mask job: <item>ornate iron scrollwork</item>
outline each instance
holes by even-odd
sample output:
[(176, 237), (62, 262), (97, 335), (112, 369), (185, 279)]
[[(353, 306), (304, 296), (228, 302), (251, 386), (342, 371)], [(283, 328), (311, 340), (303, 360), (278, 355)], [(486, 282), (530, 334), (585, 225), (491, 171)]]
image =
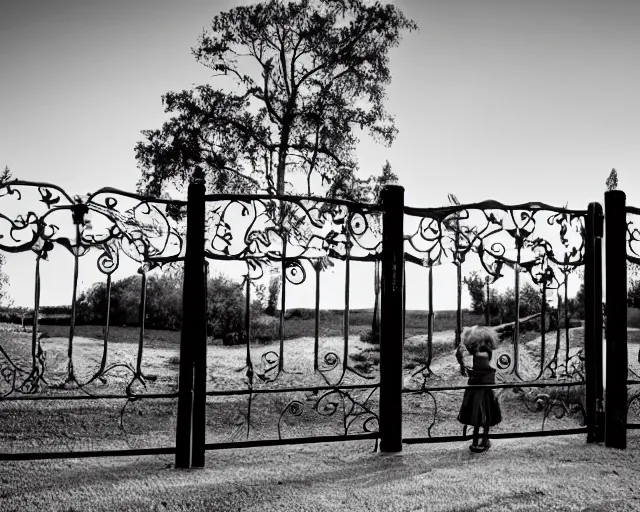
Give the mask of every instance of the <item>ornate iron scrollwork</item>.
[[(264, 276), (266, 266), (281, 269), (281, 287), (298, 286), (306, 282), (310, 269), (314, 276), (332, 263), (331, 259), (344, 260), (348, 266), (350, 260), (376, 261), (381, 250), (381, 230), (380, 213), (378, 207), (337, 200), (289, 196), (240, 196), (212, 195), (206, 197), (209, 228), (205, 254), (209, 260), (237, 260), (247, 262), (247, 271), (243, 284), (250, 294), (251, 283)], [(351, 433), (357, 424), (363, 432), (371, 432), (377, 424), (377, 416), (371, 396), (378, 387), (369, 383), (373, 376), (362, 374), (348, 363), (348, 337), (346, 335), (342, 352), (331, 349), (324, 351), (316, 344), (314, 371), (319, 386), (311, 386), (299, 392), (300, 398), (292, 398), (282, 408), (277, 422), (279, 439), (284, 436), (283, 425), (312, 413), (329, 418), (341, 413), (344, 435)], [(280, 324), (281, 340), (279, 348), (267, 348), (254, 363), (250, 336), (243, 337), (247, 348), (245, 372), (248, 400), (241, 406), (247, 409), (238, 415), (243, 426), (234, 430), (235, 434), (244, 431), (250, 437), (254, 399), (266, 390), (289, 393), (287, 386), (276, 387), (288, 370), (284, 356), (283, 311)], [(357, 381), (367, 383), (363, 389), (343, 386), (356, 386)]]
[[(97, 268), (107, 279), (107, 293), (110, 293), (110, 276), (119, 268), (122, 253), (140, 264), (140, 272), (145, 273), (155, 266), (178, 261), (183, 258), (183, 237), (175, 220), (176, 214), (186, 203), (145, 197), (109, 188), (101, 189), (85, 197), (72, 197), (61, 188), (54, 185), (16, 180), (0, 185), (0, 250), (13, 253), (34, 252), (36, 256), (34, 323), (30, 367), (26, 361), (16, 362), (6, 349), (0, 346), (0, 374), (2, 378), (1, 397), (19, 399), (25, 394), (35, 395), (31, 399), (49, 399), (58, 395), (62, 391), (77, 390), (87, 397), (101, 398), (101, 390), (110, 389), (110, 375), (123, 384), (126, 402), (121, 411), (121, 422), (127, 405), (139, 398), (138, 386), (145, 388), (153, 377), (144, 375), (141, 368), (143, 345), (139, 345), (136, 366), (125, 361), (107, 364), (108, 322), (105, 331), (103, 350), (97, 369), (84, 378), (78, 375), (73, 363), (74, 353), (75, 320), (71, 322), (67, 355), (66, 374), (52, 377), (38, 331), (40, 288), (40, 263), (57, 247), (64, 247), (75, 260), (72, 306), (72, 315), (75, 311), (77, 298), (78, 260), (90, 252), (98, 251)], [(23, 215), (21, 204), (28, 202), (32, 210)]]
[[(425, 262), (430, 272), (435, 266), (450, 263), (459, 267), (468, 262), (471, 255), (475, 255), (480, 269), (485, 273), (488, 287), (504, 280), (504, 268), (513, 269), (515, 278), (514, 289), (519, 290), (521, 274), (527, 275), (541, 293), (553, 290), (559, 294), (561, 289), (566, 293), (569, 275), (584, 264), (585, 248), (585, 211), (554, 207), (539, 203), (527, 203), (519, 205), (506, 205), (492, 200), (479, 203), (427, 209), (405, 207), (405, 214), (419, 219), (414, 230), (405, 235), (408, 245), (407, 261)], [(555, 350), (546, 351), (546, 340), (543, 333), (538, 355), (534, 357), (526, 347), (522, 347), (518, 329), (507, 337), (512, 343), (503, 341), (495, 354), (498, 383), (550, 382), (551, 386), (565, 382), (581, 382), (584, 377), (583, 351), (580, 347), (571, 347), (567, 338), (562, 344), (559, 326)], [(406, 377), (404, 392), (413, 395), (429, 397), (432, 401), (433, 417), (427, 429), (430, 438), (435, 425), (441, 420), (438, 400), (445, 392), (437, 390), (443, 384), (437, 370), (432, 367), (433, 351), (430, 331), (428, 363)], [(535, 410), (544, 403), (543, 428), (548, 414), (579, 414), (582, 408), (562, 402), (563, 393), (554, 393), (553, 388), (528, 388), (518, 395), (529, 410)], [(526, 357), (526, 371), (522, 369), (522, 357)], [(565, 345), (565, 354), (560, 353), (561, 344)], [(537, 357), (537, 368), (531, 367)]]

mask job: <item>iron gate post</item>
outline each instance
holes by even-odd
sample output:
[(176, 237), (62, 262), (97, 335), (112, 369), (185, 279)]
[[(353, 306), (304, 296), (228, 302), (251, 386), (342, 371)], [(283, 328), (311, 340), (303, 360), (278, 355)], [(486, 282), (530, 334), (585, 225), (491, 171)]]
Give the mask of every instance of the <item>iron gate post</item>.
[(206, 353), (204, 265), (205, 205), (204, 197), (205, 191), (204, 177), (201, 170), (197, 169), (193, 180), (188, 187), (186, 248), (185, 253), (183, 285), (183, 312), (181, 333), (178, 402), (176, 433), (176, 448), (175, 467), (180, 468), (204, 466), (204, 434), (205, 406), (204, 383), (206, 368)]
[(584, 284), (585, 298), (585, 335), (584, 342), (586, 377), (586, 407), (587, 443), (598, 442), (598, 399), (601, 395), (602, 388), (598, 389), (598, 384), (602, 385), (602, 325), (597, 323), (600, 318), (597, 314), (597, 310), (601, 310), (601, 286), (598, 282), (601, 277), (601, 269), (597, 269), (602, 259), (597, 257), (597, 250), (601, 247), (595, 242), (602, 232), (598, 228), (598, 223), (601, 218), (602, 208), (598, 203), (589, 203), (586, 220)]
[(603, 300), (602, 289), (603, 279), (602, 256), (602, 241), (604, 234), (604, 217), (602, 205), (595, 202), (594, 219), (594, 264), (595, 270), (594, 297), (595, 309), (594, 313), (595, 325), (595, 375), (596, 379), (595, 386), (596, 412), (596, 433), (595, 442), (604, 442), (605, 436), (604, 432), (605, 426), (604, 406), (603, 375), (604, 366), (603, 353), (604, 349), (603, 342)]
[(627, 272), (626, 247), (626, 197), (623, 191), (612, 190), (605, 192), (606, 248), (606, 386), (605, 409), (605, 446), (626, 449), (627, 381)]
[(205, 467), (206, 413), (206, 386), (207, 352), (206, 313), (206, 281), (207, 275), (204, 254), (205, 209), (204, 196), (204, 184), (202, 185), (198, 206), (202, 209), (198, 213), (199, 231), (202, 235), (202, 239), (198, 241), (198, 259), (200, 263), (197, 268), (201, 271), (198, 275), (198, 280), (194, 289), (193, 334), (192, 340), (194, 361), (194, 387), (193, 412), (192, 467)]
[(380, 450), (384, 452), (398, 452), (402, 450), (402, 385), (403, 325), (404, 305), (403, 301), (404, 267), (404, 235), (403, 231), (404, 209), (404, 187), (391, 185), (384, 188), (381, 195), (383, 210), (382, 282), (380, 354), (380, 409), (379, 424)]

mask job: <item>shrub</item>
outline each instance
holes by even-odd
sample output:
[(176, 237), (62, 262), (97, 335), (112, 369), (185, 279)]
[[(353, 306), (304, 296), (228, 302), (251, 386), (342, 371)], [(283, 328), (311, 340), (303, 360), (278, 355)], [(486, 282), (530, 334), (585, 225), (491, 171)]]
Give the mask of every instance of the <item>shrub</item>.
[(279, 275), (275, 272), (272, 273), (267, 293), (267, 305), (265, 311), (266, 315), (274, 316), (278, 306), (278, 301), (280, 290), (281, 284), (281, 280)]
[(295, 318), (306, 319), (315, 319), (315, 310), (302, 308), (295, 308), (293, 309), (286, 310), (285, 315), (285, 319)]
[(360, 340), (364, 342), (375, 344), (379, 344), (380, 342), (380, 333), (379, 331), (375, 332), (370, 329), (360, 335)]
[[(207, 285), (207, 334), (219, 339), (230, 333), (243, 332), (245, 323), (245, 296), (242, 284), (221, 275), (209, 279)], [(159, 275), (149, 275), (147, 282), (145, 326), (149, 328), (179, 330), (182, 323), (182, 272), (169, 272)], [(131, 326), (139, 326), (140, 320), (141, 276), (137, 275), (114, 282), (111, 287), (110, 325)], [(77, 306), (77, 324), (103, 325), (106, 321), (107, 301), (107, 289), (105, 283), (97, 283), (80, 295)], [(260, 316), (264, 294), (262, 286), (255, 290), (255, 299), (251, 305), (252, 318)], [(265, 331), (258, 326), (259, 335), (266, 336)]]
[(485, 295), (486, 285), (484, 280), (480, 277), (479, 273), (474, 271), (462, 280), (466, 286), (471, 297), (471, 309), (474, 314), (479, 314), (483, 313), (486, 304)]
[(236, 332), (231, 332), (224, 335), (223, 340), (223, 345), (228, 346), (244, 344), (246, 340), (246, 336), (242, 333)]
[(264, 342), (271, 341), (279, 338), (279, 321), (275, 318), (264, 315), (259, 315), (252, 318), (251, 329), (252, 341)]

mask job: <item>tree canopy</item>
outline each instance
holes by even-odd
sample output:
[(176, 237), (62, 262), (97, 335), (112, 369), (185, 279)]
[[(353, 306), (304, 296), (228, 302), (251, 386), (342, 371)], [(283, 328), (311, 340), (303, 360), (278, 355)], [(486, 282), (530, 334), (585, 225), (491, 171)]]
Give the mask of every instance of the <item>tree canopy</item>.
[(389, 50), (400, 43), (402, 32), (418, 28), (395, 5), (363, 0), (269, 0), (254, 5), (238, 7), (215, 16), (209, 28), (204, 31), (193, 51), (196, 60), (213, 71), (216, 85), (201, 85), (179, 92), (169, 92), (163, 96), (165, 111), (173, 116), (160, 129), (144, 131), (145, 140), (136, 145), (136, 156), (142, 173), (138, 188), (144, 193), (160, 196), (169, 185), (182, 189), (197, 165), (204, 169), (208, 190), (212, 192), (250, 192), (261, 190), (282, 194), (294, 190), (287, 178), (297, 172), (305, 178), (307, 194), (318, 193), (320, 188), (343, 197), (353, 190), (368, 190), (372, 196), (378, 183), (373, 179), (363, 180), (358, 187), (344, 186), (354, 182), (357, 168), (355, 149), (358, 142), (358, 129), (367, 131), (375, 140), (387, 145), (391, 144), (397, 132), (393, 117), (384, 109), (385, 89), (390, 82)]

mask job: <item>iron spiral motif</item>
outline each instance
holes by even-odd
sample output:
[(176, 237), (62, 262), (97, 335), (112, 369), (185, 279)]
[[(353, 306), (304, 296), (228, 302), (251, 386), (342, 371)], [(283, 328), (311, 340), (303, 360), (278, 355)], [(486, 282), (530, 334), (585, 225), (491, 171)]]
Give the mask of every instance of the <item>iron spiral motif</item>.
[[(627, 423), (640, 423), (640, 387), (637, 382), (640, 382), (640, 345), (636, 357), (629, 356), (628, 369), (628, 391), (627, 412), (628, 418)], [(631, 272), (632, 277), (637, 278), (637, 270), (640, 263), (640, 228), (637, 227), (638, 223), (637, 218), (640, 214), (640, 208), (626, 206), (627, 220), (627, 224), (626, 241), (627, 245), (626, 260), (636, 270)], [(633, 298), (628, 298), (628, 306), (637, 307), (637, 299)]]
[(627, 225), (627, 233), (626, 237), (627, 245), (627, 261), (640, 266), (640, 230), (633, 221), (640, 213), (640, 208), (638, 208), (627, 206), (626, 211), (628, 216)]
[(210, 227), (206, 254), (208, 258), (226, 260), (252, 260), (261, 265), (282, 260), (286, 250), (286, 258), (297, 262), (328, 256), (344, 259), (349, 249), (351, 258), (371, 258), (381, 250), (379, 210), (376, 206), (344, 201), (332, 202), (320, 199), (290, 196), (240, 196), (232, 198), (222, 195), (212, 195), (206, 197), (210, 205), (206, 213)]
[[(340, 260), (348, 266), (351, 261), (376, 261), (381, 250), (381, 232), (380, 209), (375, 206), (328, 199), (290, 196), (241, 196), (211, 195), (206, 197), (208, 226), (205, 255), (210, 260), (243, 261), (247, 267), (243, 282), (246, 297), (251, 297), (259, 280), (264, 277), (268, 269), (278, 269), (283, 298), (289, 286), (299, 286)], [(341, 349), (321, 347), (319, 332), (315, 332), (314, 371), (304, 377), (309, 383), (305, 390), (293, 392), (293, 396), (281, 405), (277, 423), (278, 439), (287, 438), (296, 423), (311, 422), (313, 414), (334, 423), (339, 416), (342, 420), (340, 430), (343, 436), (355, 432), (374, 432), (377, 427), (377, 401), (372, 397), (378, 389), (377, 384), (370, 384), (374, 376), (364, 374), (350, 365), (348, 333), (344, 338)], [(288, 396), (295, 386), (297, 370), (290, 368), (285, 358), (286, 298), (279, 304), (280, 318), (276, 326), (280, 334), (280, 346), (263, 348), (252, 342), (250, 316), (246, 318), (243, 338), (246, 349), (244, 380), (248, 394), (245, 400), (237, 401), (239, 427), (233, 430), (231, 437), (245, 436), (249, 440), (254, 429), (257, 403), (265, 402), (267, 395)], [(345, 311), (350, 308), (347, 301)]]
[[(513, 290), (521, 291), (521, 279), (524, 275), (541, 294), (556, 293), (565, 307), (565, 332), (563, 341), (559, 327), (555, 346), (548, 350), (545, 329), (538, 334), (542, 338), (537, 346), (533, 340), (523, 342), (519, 327), (503, 327), (503, 339), (494, 355), (497, 384), (519, 384), (513, 391), (529, 411), (542, 411), (542, 430), (549, 415), (559, 420), (568, 415), (585, 416), (576, 394), (565, 390), (584, 389), (579, 384), (584, 378), (583, 348), (570, 342), (566, 304), (569, 278), (584, 264), (586, 211), (558, 208), (539, 203), (507, 205), (492, 200), (479, 203), (427, 209), (405, 207), (405, 224), (411, 226), (405, 235), (407, 255), (405, 260), (427, 268), (430, 276), (434, 268), (449, 263), (458, 268), (458, 293), (462, 293), (462, 267), (467, 266), (484, 274), (487, 289), (505, 282), (505, 269), (510, 268), (516, 281), (508, 283)], [(404, 393), (414, 401), (421, 396), (430, 399), (433, 414), (426, 424), (428, 438), (435, 435), (436, 426), (452, 413), (444, 412), (453, 400), (459, 405), (460, 394), (467, 381), (461, 376), (450, 375), (441, 361), (434, 367), (434, 338), (431, 330), (426, 345), (425, 363), (405, 378)], [(454, 344), (461, 372), (466, 373), (463, 364), (462, 326), (455, 334)], [(501, 388), (497, 393), (506, 400), (508, 388)], [(554, 320), (559, 326), (562, 321), (558, 307)], [(541, 314), (530, 321), (540, 323)], [(527, 382), (536, 383), (535, 387), (527, 388)], [(550, 387), (536, 387), (547, 381)], [(565, 382), (572, 385), (567, 388), (560, 386)]]
[[(126, 400), (119, 419), (124, 430), (125, 409), (141, 397), (140, 393), (155, 376), (144, 374), (142, 364), (144, 324), (142, 325), (136, 363), (121, 361), (110, 362), (108, 320), (104, 330), (102, 352), (96, 365), (88, 374), (80, 375), (74, 363), (77, 348), (74, 342), (79, 260), (90, 253), (96, 253), (97, 270), (107, 278), (107, 294), (110, 295), (111, 276), (119, 268), (123, 254), (138, 263), (144, 285), (147, 272), (156, 267), (183, 259), (183, 236), (175, 215), (186, 203), (145, 197), (106, 187), (84, 197), (68, 195), (62, 188), (51, 184), (14, 180), (0, 185), (0, 250), (12, 253), (34, 253), (36, 262), (31, 353), (27, 355), (18, 345), (7, 339), (8, 346), (0, 346), (0, 400), (20, 400), (23, 395), (32, 395), (30, 399), (49, 399), (59, 397), (64, 392), (74, 391), (87, 398), (102, 398), (104, 394), (111, 395), (114, 386), (124, 392), (121, 396)], [(66, 371), (60, 371), (61, 362), (53, 363), (51, 352), (43, 349), (41, 335), (39, 331), (41, 266), (58, 247), (66, 249), (74, 260), (73, 295), (71, 301), (72, 319), (66, 351)], [(23, 213), (25, 203), (31, 210)]]

